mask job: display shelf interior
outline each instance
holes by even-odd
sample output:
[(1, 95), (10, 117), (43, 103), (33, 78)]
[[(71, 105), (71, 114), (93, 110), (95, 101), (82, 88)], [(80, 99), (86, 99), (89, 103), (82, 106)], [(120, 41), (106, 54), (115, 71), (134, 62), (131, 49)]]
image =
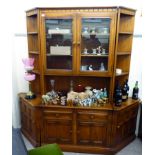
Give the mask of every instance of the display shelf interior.
[(37, 14), (31, 16), (27, 16), (27, 30), (28, 34), (30, 34), (37, 33), (38, 29), (37, 22)]
[(117, 57), (116, 68), (118, 68), (122, 69), (123, 72), (129, 72), (130, 64), (131, 55), (119, 55), (121, 56)]
[(120, 19), (119, 28), (119, 32), (127, 32), (130, 33), (128, 32), (133, 33), (134, 25), (134, 16), (125, 14), (120, 14)]
[(28, 35), (28, 50), (31, 51), (39, 51), (38, 44), (38, 35), (34, 34), (36, 35)]
[(118, 44), (117, 51), (122, 52), (127, 52), (131, 51), (131, 50), (132, 45), (131, 47), (132, 43), (133, 36), (131, 35), (119, 35), (118, 42)]
[(102, 62), (103, 64), (106, 72), (108, 69), (108, 57), (81, 57), (81, 66), (87, 66), (92, 65), (92, 69), (95, 70), (100, 70), (101, 64)]
[(51, 57), (47, 56), (46, 60), (47, 59), (46, 65), (47, 63), (47, 69), (62, 69), (66, 70), (67, 69), (68, 70), (72, 70), (72, 57), (70, 56), (68, 57), (64, 56), (66, 57), (62, 56), (55, 56), (55, 55)]

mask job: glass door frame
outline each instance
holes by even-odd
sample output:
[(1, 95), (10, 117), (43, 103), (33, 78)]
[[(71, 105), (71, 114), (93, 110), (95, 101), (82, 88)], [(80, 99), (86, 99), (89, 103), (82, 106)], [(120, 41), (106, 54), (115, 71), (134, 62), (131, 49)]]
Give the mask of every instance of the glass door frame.
[[(62, 13), (46, 12), (41, 14), (41, 32), (43, 32), (41, 36), (41, 40), (42, 46), (41, 44), (42, 48), (41, 46), (43, 60), (42, 64), (44, 64), (43, 71), (44, 69), (44, 74), (47, 75), (70, 75), (74, 74), (74, 73), (76, 70), (76, 46), (75, 48), (76, 40), (76, 18), (75, 14), (71, 13)], [(48, 69), (47, 67), (46, 46), (46, 29), (45, 20), (48, 19), (72, 19), (72, 70), (62, 69)]]
[[(110, 77), (112, 76), (112, 63), (110, 63), (114, 61), (114, 49), (115, 39), (116, 21), (116, 14), (114, 13), (108, 12), (110, 13), (104, 12), (100, 13), (90, 12), (88, 13), (82, 13), (78, 14), (77, 21), (77, 46), (77, 58), (78, 56), (77, 65), (77, 71), (79, 75), (97, 76)], [(81, 37), (82, 31), (81, 33), (82, 27), (82, 19), (84, 19), (85, 18), (100, 18), (104, 19), (104, 18), (112, 20), (110, 22), (110, 26), (109, 43), (109, 48), (108, 65), (108, 70), (104, 72), (99, 71), (95, 70), (90, 72), (91, 71), (81, 71)]]

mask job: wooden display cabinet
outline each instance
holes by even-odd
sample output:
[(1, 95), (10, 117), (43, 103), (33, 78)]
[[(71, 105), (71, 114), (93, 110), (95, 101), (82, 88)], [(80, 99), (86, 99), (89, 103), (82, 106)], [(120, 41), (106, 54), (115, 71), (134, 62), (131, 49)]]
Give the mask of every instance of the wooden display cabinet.
[[(130, 98), (125, 102), (123, 102), (121, 107), (115, 107), (113, 100), (115, 81), (119, 81), (121, 85), (129, 76), (133, 34), (134, 26), (135, 10), (122, 7), (86, 7), (82, 8), (37, 8), (26, 11), (27, 19), (27, 26), (28, 48), (29, 56), (35, 58), (34, 67), (33, 71), (36, 75), (36, 79), (32, 83), (32, 91), (37, 94), (37, 98), (32, 100), (26, 100), (23, 93), (19, 94), (20, 99), (21, 111), (22, 131), (25, 136), (31, 141), (33, 145), (38, 146), (50, 143), (58, 143), (63, 151), (113, 154), (121, 149), (135, 138), (136, 119), (139, 104), (139, 100), (133, 100)], [(74, 91), (78, 91), (78, 85), (82, 85), (83, 89), (87, 86), (98, 89), (107, 88), (109, 101), (105, 106), (99, 107), (82, 107), (51, 105), (43, 105), (40, 97), (51, 90), (50, 82), (51, 78), (55, 80), (55, 91), (69, 92), (70, 88), (70, 82), (73, 81), (73, 87)], [(116, 68), (122, 69), (122, 74), (116, 74)]]

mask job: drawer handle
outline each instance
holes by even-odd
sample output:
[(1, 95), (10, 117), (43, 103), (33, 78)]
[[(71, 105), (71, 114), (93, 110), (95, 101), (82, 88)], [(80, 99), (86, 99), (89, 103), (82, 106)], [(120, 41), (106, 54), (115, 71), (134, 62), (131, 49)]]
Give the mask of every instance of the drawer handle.
[(76, 42), (78, 43), (76, 44), (80, 46), (80, 42)]
[(92, 115), (89, 117), (92, 119), (95, 117)]
[(118, 128), (120, 128), (119, 124), (117, 127)]
[(81, 131), (77, 130), (77, 134), (81, 133), (79, 132)]
[(56, 117), (59, 117), (59, 114), (55, 114)]
[(71, 133), (72, 133), (72, 130), (68, 131)]

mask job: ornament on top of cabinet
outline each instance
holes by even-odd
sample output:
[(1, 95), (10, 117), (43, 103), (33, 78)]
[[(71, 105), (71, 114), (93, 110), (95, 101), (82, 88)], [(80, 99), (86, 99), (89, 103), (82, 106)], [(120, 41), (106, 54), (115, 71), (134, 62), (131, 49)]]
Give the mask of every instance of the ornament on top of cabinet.
[(34, 62), (34, 58), (23, 58), (22, 61), (24, 65), (24, 67), (26, 71), (24, 78), (27, 82), (28, 80), (29, 86), (29, 91), (26, 95), (25, 98), (28, 99), (32, 99), (36, 98), (36, 96), (31, 90), (31, 81), (35, 80), (36, 76), (35, 75), (32, 71), (34, 68), (34, 64), (33, 66)]

